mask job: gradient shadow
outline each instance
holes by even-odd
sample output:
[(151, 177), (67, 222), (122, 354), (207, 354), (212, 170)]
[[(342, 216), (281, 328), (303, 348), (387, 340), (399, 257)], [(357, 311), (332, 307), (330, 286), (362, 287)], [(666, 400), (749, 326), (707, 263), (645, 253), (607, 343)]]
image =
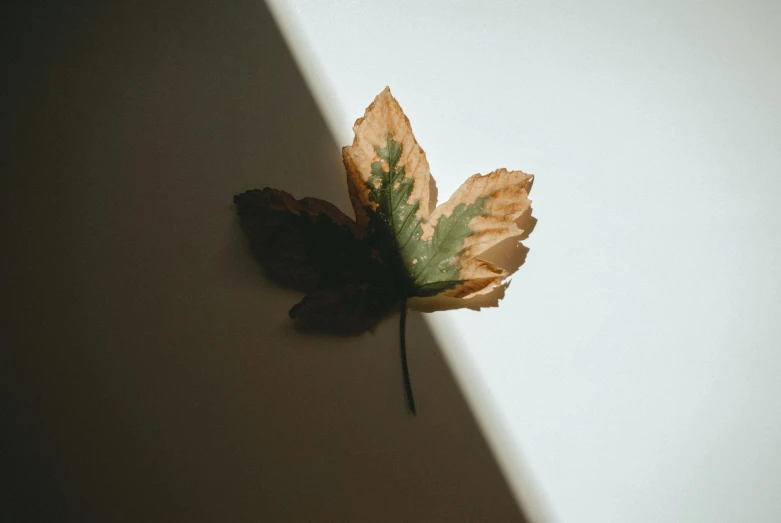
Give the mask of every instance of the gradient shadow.
[[(265, 6), (256, 0), (225, 3), (175, 1), (168, 3), (81, 4), (51, 25), (28, 24), (21, 11), (16, 30), (57, 47), (44, 55), (21, 49), (18, 58), (38, 72), (18, 81), (7, 174), (2, 181), (3, 294), (4, 410), (12, 425), (4, 432), (2, 510), (13, 521), (524, 521), (520, 511), (424, 320), (414, 312), (408, 320), (408, 348), (419, 416), (407, 414), (398, 356), (397, 317), (382, 324), (375, 333), (352, 338), (300, 335), (294, 331), (286, 313), (300, 296), (270, 283), (257, 268), (235, 217), (231, 196), (250, 187), (275, 186), (298, 196), (315, 196), (349, 209), (339, 150)], [(68, 27), (53, 41), (51, 27)], [(54, 2), (43, 12), (56, 16)]]

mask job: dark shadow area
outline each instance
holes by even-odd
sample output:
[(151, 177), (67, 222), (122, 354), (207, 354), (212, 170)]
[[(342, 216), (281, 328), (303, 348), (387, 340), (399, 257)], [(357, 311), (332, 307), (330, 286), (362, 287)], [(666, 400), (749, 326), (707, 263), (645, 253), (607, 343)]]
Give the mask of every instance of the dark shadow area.
[(286, 312), (301, 296), (268, 282), (253, 259), (235, 217), (232, 196), (250, 187), (277, 186), (295, 195), (320, 197), (349, 210), (340, 152), (264, 4), (253, 0), (234, 3), (200, 2), (80, 3), (63, 11), (54, 3), (20, 9), (4, 21), (18, 45), (11, 60), (20, 74), (11, 88), (10, 137), (0, 185), (1, 245), (2, 437), (0, 515), (2, 521), (427, 521), (524, 521), (520, 512), (428, 328), (418, 313), (409, 316), (407, 344), (419, 416), (407, 414), (399, 360), (397, 315), (370, 334), (348, 338), (295, 333)]

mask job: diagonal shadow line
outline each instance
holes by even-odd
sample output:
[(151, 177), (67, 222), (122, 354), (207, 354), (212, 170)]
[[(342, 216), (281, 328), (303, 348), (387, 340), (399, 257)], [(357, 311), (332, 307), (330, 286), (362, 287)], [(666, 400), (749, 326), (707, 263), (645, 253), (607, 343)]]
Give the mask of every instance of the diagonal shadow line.
[(2, 506), (17, 519), (37, 518), (48, 505), (57, 519), (95, 521), (151, 520), (384, 521), (524, 521), (523, 517), (428, 326), (419, 314), (410, 314), (408, 330), (409, 357), (419, 416), (407, 416), (397, 352), (396, 323), (386, 321), (375, 333), (349, 339), (295, 334), (285, 312), (299, 297), (270, 283), (259, 273), (233, 215), (231, 195), (254, 186), (275, 186), (301, 196), (317, 196), (349, 209), (339, 149), (266, 6), (253, 0), (231, 4), (178, 2), (101, 5), (87, 22), (66, 18), (59, 23), (78, 25), (59, 53), (35, 63), (47, 82), (26, 87), (2, 202), (4, 216), (30, 216), (21, 221), (3, 220), (8, 280), (3, 297), (8, 344), (8, 409), (16, 423), (6, 442), (15, 457), (3, 471), (17, 477)]

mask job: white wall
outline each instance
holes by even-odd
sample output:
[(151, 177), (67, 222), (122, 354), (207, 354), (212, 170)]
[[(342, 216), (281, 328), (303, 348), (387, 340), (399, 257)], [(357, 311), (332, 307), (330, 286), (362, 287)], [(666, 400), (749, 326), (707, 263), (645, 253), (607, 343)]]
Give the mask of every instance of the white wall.
[(442, 197), (447, 197), (466, 176), (504, 166), (537, 174), (532, 196), (538, 226), (526, 244), (532, 249), (498, 310), (442, 312), (429, 316), (472, 401), (521, 496), (547, 519), (569, 523), (646, 522), (776, 522), (781, 520), (781, 326), (781, 205), (781, 3), (773, 1), (717, 2), (382, 1), (358, 0), (335, 2), (294, 0), (273, 3), (281, 13), (339, 141), (348, 143), (351, 123), (387, 83), (401, 102), (428, 157)]

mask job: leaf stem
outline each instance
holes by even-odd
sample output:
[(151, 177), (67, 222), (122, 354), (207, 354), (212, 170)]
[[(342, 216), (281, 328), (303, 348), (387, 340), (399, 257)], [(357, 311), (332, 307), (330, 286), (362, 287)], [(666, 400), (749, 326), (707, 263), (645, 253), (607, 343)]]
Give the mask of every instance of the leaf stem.
[(405, 330), (406, 332), (407, 300), (406, 296), (402, 302), (401, 308), (400, 325), (400, 350), (401, 354), (402, 368), (408, 408), (412, 415), (416, 415), (416, 411), (414, 399), (408, 367), (406, 351)]

